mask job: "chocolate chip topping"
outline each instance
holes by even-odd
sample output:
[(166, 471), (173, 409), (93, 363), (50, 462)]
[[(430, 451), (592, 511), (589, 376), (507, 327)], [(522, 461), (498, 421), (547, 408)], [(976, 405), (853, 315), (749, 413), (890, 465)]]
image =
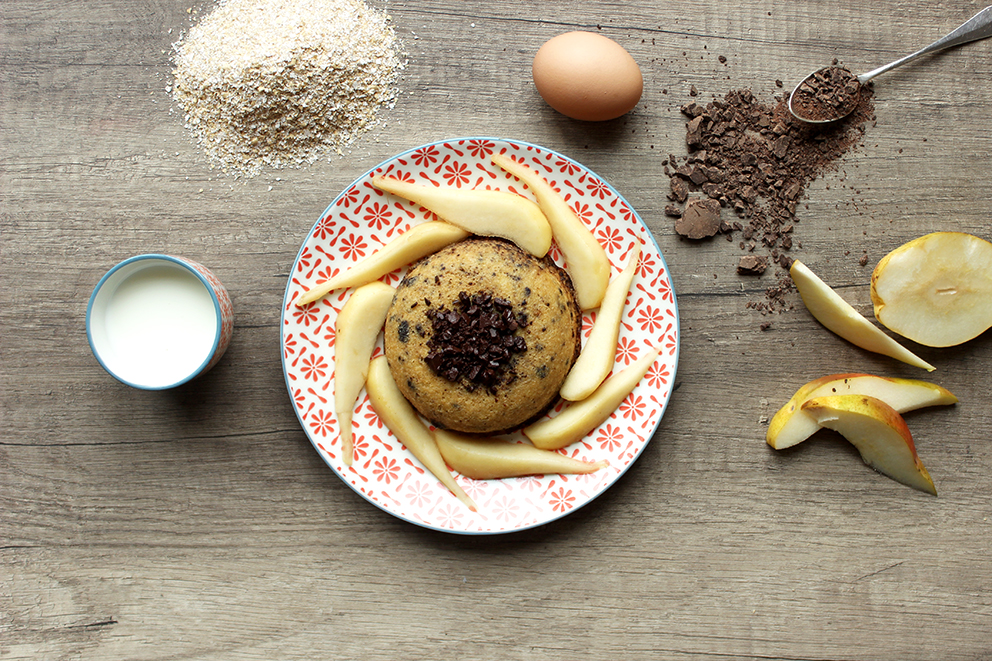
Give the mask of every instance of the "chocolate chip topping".
[(511, 302), (487, 292), (478, 292), (470, 295), (462, 290), (451, 310), (441, 306), (427, 311), (426, 315), (432, 324), (432, 334), (427, 343), (429, 351), (424, 361), (436, 375), (454, 383), (460, 383), (469, 393), (483, 386), (495, 395), (499, 386), (513, 382), (517, 376), (513, 366), (512, 356), (527, 351), (526, 340), (515, 331), (527, 325), (526, 313), (515, 313)]

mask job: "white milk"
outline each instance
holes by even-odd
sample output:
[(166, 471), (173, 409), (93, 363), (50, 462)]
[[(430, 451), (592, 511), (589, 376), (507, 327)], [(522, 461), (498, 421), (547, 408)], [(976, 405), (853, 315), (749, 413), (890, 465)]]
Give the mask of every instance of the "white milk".
[(218, 322), (212, 297), (198, 278), (180, 266), (157, 264), (133, 273), (123, 280), (107, 302), (104, 319), (107, 345), (110, 349), (103, 357), (108, 367), (122, 379), (140, 386), (157, 387), (172, 385), (188, 377), (211, 356), (218, 331)]

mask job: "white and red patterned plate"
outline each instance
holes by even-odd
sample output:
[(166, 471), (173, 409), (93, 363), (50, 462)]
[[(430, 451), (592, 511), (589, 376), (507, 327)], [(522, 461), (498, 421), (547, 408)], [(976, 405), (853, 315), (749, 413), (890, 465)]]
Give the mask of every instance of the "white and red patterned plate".
[[(676, 298), (665, 260), (651, 234), (639, 216), (611, 185), (578, 163), (549, 149), (517, 141), (491, 138), (461, 138), (424, 145), (399, 154), (362, 175), (329, 205), (308, 235), (294, 263), (284, 297), (281, 322), (282, 359), (288, 391), (302, 426), (321, 458), (356, 492), (388, 513), (423, 527), (462, 534), (491, 534), (523, 530), (553, 521), (587, 504), (617, 481), (640, 454), (658, 427), (671, 395), (679, 354), (679, 326)], [(610, 417), (589, 435), (559, 452), (585, 460), (609, 460), (609, 467), (586, 476), (552, 475), (480, 481), (454, 476), (476, 503), (479, 512), (471, 512), (442, 486), (380, 422), (363, 390), (355, 409), (354, 463), (347, 467), (341, 459), (339, 432), (333, 404), (335, 319), (352, 290), (338, 290), (301, 309), (292, 303), (303, 291), (345, 270), (414, 225), (433, 219), (429, 211), (372, 187), (371, 178), (378, 173), (443, 186), (508, 190), (533, 199), (527, 187), (489, 162), (493, 152), (506, 153), (540, 172), (559, 192), (604, 246), (617, 275), (635, 241), (642, 245), (639, 269), (628, 297), (615, 365), (621, 370), (650, 347), (661, 347), (663, 352), (645, 377)], [(383, 281), (396, 286), (406, 269), (384, 276)], [(583, 334), (589, 333), (594, 315), (587, 312), (583, 319)], [(552, 245), (551, 256), (562, 265), (561, 253)], [(375, 354), (382, 354), (381, 336)]]

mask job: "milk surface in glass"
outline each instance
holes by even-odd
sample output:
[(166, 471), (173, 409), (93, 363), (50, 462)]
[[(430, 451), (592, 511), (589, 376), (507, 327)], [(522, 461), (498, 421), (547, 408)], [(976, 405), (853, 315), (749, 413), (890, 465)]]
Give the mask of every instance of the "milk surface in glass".
[(109, 367), (121, 378), (137, 385), (152, 386), (167, 386), (182, 380), (198, 369), (213, 351), (218, 322), (212, 297), (200, 280), (184, 268), (170, 265), (154, 265), (132, 274), (120, 284), (107, 304), (105, 322), (109, 346), (113, 347), (113, 355), (105, 357)]

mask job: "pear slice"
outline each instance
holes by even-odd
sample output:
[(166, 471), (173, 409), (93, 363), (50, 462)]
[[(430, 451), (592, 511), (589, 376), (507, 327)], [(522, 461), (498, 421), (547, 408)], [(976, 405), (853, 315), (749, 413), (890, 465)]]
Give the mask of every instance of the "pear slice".
[(936, 368), (921, 359), (887, 335), (854, 309), (799, 260), (794, 260), (790, 270), (790, 274), (808, 310), (825, 327), (846, 340), (866, 350), (885, 355), (932, 372)]
[(577, 401), (585, 399), (599, 386), (609, 373), (614, 363), (621, 322), (627, 295), (637, 268), (641, 245), (636, 243), (629, 256), (625, 268), (609, 285), (590, 335), (578, 358), (566, 378), (560, 390), (561, 397), (570, 401)]
[(565, 258), (566, 270), (572, 281), (580, 308), (585, 311), (600, 306), (610, 279), (611, 266), (605, 250), (558, 192), (536, 171), (504, 154), (492, 154), (491, 162), (521, 180), (536, 197), (539, 206), (549, 221), (554, 239)]
[(373, 282), (356, 289), (341, 310), (336, 321), (335, 344), (335, 365), (334, 388), (335, 412), (340, 428), (342, 459), (346, 465), (351, 465), (353, 457), (353, 441), (352, 418), (354, 406), (360, 392), (365, 383), (373, 350), (395, 293), (395, 288), (380, 282)]
[(476, 438), (445, 430), (438, 429), (433, 433), (441, 454), (448, 465), (462, 475), (476, 480), (495, 479), (540, 474), (588, 474), (610, 465), (604, 460), (594, 462), (582, 461), (524, 443), (515, 443), (493, 438)]
[(955, 404), (958, 400), (954, 395), (939, 385), (919, 380), (883, 377), (860, 373), (825, 375), (800, 387), (788, 402), (771, 419), (766, 436), (767, 444), (776, 449), (784, 449), (800, 443), (819, 429), (817, 422), (808, 412), (801, 410), (802, 404), (811, 399), (823, 396), (848, 394), (867, 395), (880, 399), (900, 413), (929, 406)]
[(451, 224), (439, 221), (431, 221), (414, 226), (347, 270), (321, 283), (315, 285), (296, 299), (295, 303), (299, 308), (319, 299), (335, 289), (365, 285), (395, 270), (433, 253), (451, 244), (469, 237), (470, 233)]
[(958, 232), (936, 232), (915, 239), (894, 250), (881, 259), (873, 271), (871, 282), (871, 296), (875, 315), (879, 322), (894, 332), (922, 345), (934, 347), (954, 346), (975, 338), (992, 327), (992, 243), (972, 235)]
[(547, 219), (537, 204), (516, 194), (504, 191), (419, 185), (394, 178), (378, 175), (373, 178), (373, 185), (380, 189), (416, 203), (431, 211), (444, 220), (474, 234), (504, 238), (516, 243), (520, 248), (538, 257), (543, 257), (549, 250), (552, 239), (552, 231)]
[(559, 449), (579, 440), (606, 420), (637, 385), (653, 364), (660, 354), (660, 348), (651, 348), (643, 356), (623, 370), (613, 375), (601, 384), (597, 390), (587, 398), (566, 407), (555, 417), (542, 419), (523, 429), (523, 433), (538, 448), (549, 450)]
[(857, 448), (866, 464), (900, 483), (936, 496), (937, 492), (932, 480), (917, 454), (911, 433), (899, 413), (880, 399), (864, 395), (838, 395), (815, 398), (804, 403), (802, 409), (811, 415), (820, 426), (829, 428), (841, 434)]
[(473, 512), (478, 510), (473, 501), (455, 481), (445, 464), (434, 438), (396, 385), (384, 355), (371, 361), (366, 386), (373, 407), (382, 422), (427, 469), (464, 504)]

